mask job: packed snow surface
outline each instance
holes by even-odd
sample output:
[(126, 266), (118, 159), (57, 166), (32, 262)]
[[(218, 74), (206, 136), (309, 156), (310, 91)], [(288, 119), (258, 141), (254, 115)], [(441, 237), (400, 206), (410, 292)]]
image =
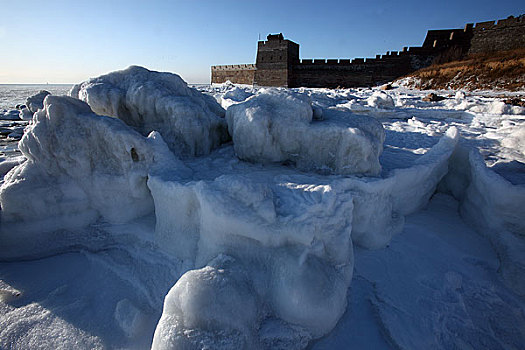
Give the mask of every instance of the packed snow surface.
[[(36, 110), (17, 147), (6, 136), (0, 169), (4, 176), (0, 189), (0, 348), (274, 349), (333, 348), (516, 348), (525, 343), (525, 190), (524, 109), (506, 105), (490, 93), (436, 92), (451, 95), (439, 102), (422, 102), (426, 93), (401, 88), (385, 91), (370, 89), (266, 89), (226, 84), (191, 88), (177, 75), (132, 67), (78, 84), (69, 93), (76, 98), (30, 93), (27, 105)], [(13, 128), (6, 110), (5, 135)]]

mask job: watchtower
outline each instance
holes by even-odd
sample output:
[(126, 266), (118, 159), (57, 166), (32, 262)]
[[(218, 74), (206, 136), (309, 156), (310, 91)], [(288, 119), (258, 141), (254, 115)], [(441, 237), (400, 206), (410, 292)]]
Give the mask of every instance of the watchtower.
[(261, 86), (275, 86), (290, 87), (293, 66), (299, 63), (299, 45), (289, 40), (285, 40), (281, 32), (280, 34), (271, 34), (267, 36), (267, 41), (258, 41), (258, 46), (256, 62), (255, 83)]

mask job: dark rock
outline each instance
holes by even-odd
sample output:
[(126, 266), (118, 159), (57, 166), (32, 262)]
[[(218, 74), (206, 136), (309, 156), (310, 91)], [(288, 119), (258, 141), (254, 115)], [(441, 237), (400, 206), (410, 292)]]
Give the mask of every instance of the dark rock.
[(525, 100), (523, 100), (519, 98), (508, 98), (502, 101), (506, 104), (508, 104), (514, 106), (516, 106), (525, 107)]
[(431, 93), (429, 94), (423, 98), (422, 99), (423, 101), (428, 102), (436, 102), (441, 101), (445, 99), (446, 99), (446, 97), (440, 96), (434, 93)]

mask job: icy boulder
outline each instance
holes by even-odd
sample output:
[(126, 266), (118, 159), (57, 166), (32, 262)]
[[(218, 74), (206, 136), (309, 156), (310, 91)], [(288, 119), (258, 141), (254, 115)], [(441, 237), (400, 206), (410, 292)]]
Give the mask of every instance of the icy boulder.
[(257, 329), (258, 311), (258, 305), (256, 295), (245, 271), (230, 257), (221, 255), (201, 269), (189, 271), (180, 278), (166, 296), (162, 315), (155, 332), (152, 346), (152, 350), (199, 349), (211, 348), (220, 349), (247, 349), (254, 348), (255, 333)]
[[(353, 202), (351, 191), (337, 191), (328, 184), (319, 184), (317, 179), (306, 177), (293, 178), (284, 176), (270, 179), (237, 175), (224, 175), (212, 181), (191, 182), (184, 184), (171, 182), (155, 176), (147, 180), (157, 207), (164, 209), (155, 212), (157, 218), (155, 234), (159, 247), (172, 254), (193, 262), (196, 269), (208, 265), (200, 270), (190, 272), (177, 283), (166, 299), (165, 313), (179, 315), (174, 318), (163, 317), (158, 325), (156, 339), (166, 338), (160, 334), (194, 334), (197, 341), (207, 342), (211, 338), (253, 349), (251, 344), (268, 343), (288, 343), (289, 339), (308, 339), (321, 337), (333, 328), (345, 310), (347, 290), (352, 277), (353, 263), (353, 251), (351, 238)], [(222, 254), (233, 257), (240, 269), (246, 271), (249, 278), (240, 282), (236, 278), (231, 282), (211, 279), (221, 271), (207, 263)], [(249, 311), (249, 320), (240, 319), (243, 329), (230, 314), (213, 316), (211, 312), (226, 306), (229, 313), (237, 312), (239, 305), (230, 303), (228, 295), (237, 296), (240, 304), (255, 305), (255, 312), (252, 306), (242, 308)], [(283, 324), (286, 331), (272, 335), (268, 327), (275, 322)], [(208, 301), (198, 302), (199, 307), (186, 308), (188, 311), (167, 306), (175, 302), (181, 305), (193, 305), (200, 299)], [(202, 297), (187, 291), (190, 284), (207, 291)], [(217, 334), (218, 326), (210, 327), (212, 316), (229, 331)], [(252, 286), (256, 301), (247, 298), (246, 285)], [(209, 295), (217, 295), (216, 306), (209, 306)], [(190, 317), (199, 323), (181, 323), (184, 317)]]
[(28, 97), (25, 104), (27, 108), (30, 112), (34, 113), (43, 108), (43, 103), (46, 96), (50, 95), (50, 92), (43, 90), (38, 93), (32, 96)]
[(381, 124), (372, 118), (354, 115), (341, 111), (323, 112), (323, 120), (313, 120), (313, 111), (310, 99), (307, 95), (274, 89), (261, 89), (258, 94), (239, 104), (233, 105), (227, 110), (226, 117), (230, 133), (233, 138), (235, 151), (238, 157), (244, 160), (263, 163), (280, 162), (293, 162), (300, 170), (339, 174), (358, 174), (377, 175), (381, 169), (378, 158), (382, 151), (382, 144), (384, 140), (384, 132)]
[(152, 130), (158, 130), (170, 148), (175, 154), (185, 156), (205, 155), (229, 138), (224, 117), (224, 111), (214, 98), (189, 87), (180, 76), (171, 73), (151, 71), (141, 67), (132, 66), (124, 70), (113, 72), (87, 81), (74, 86), (70, 92), (70, 96), (80, 99), (88, 103), (95, 113), (119, 118), (129, 125), (135, 128), (144, 135), (148, 135)]
[(43, 110), (38, 111), (19, 144), (20, 149), (27, 161), (11, 170), (6, 176), (0, 191), (2, 223), (40, 222), (39, 230), (60, 228), (71, 225), (85, 225), (101, 217), (111, 222), (123, 222), (153, 211), (153, 202), (146, 184), (148, 169), (153, 160), (152, 148), (146, 139), (117, 119), (94, 114), (88, 105), (81, 101), (68, 97), (47, 96), (45, 100)]

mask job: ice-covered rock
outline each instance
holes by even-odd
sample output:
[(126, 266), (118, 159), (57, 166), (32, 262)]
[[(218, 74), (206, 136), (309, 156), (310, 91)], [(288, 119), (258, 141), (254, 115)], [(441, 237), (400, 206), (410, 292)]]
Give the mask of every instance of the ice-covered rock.
[[(43, 109), (44, 104), (44, 100), (46, 96), (50, 95), (50, 92), (43, 90), (40, 91), (40, 92), (34, 95), (27, 98), (25, 105), (28, 110), (32, 113), (36, 113), (39, 109)], [(24, 109), (23, 107), (22, 110)]]
[(84, 225), (101, 217), (111, 222), (122, 222), (153, 211), (153, 202), (146, 184), (148, 168), (153, 163), (153, 152), (149, 141), (117, 119), (94, 114), (86, 103), (69, 97), (48, 96), (45, 100), (43, 110), (38, 111), (19, 144), (20, 151), (28, 160), (14, 168), (7, 174), (0, 189), (0, 197), (2, 221), (2, 229), (6, 229), (5, 223), (40, 222), (40, 230), (60, 228), (71, 225)]
[(0, 114), (0, 120), (18, 120), (20, 119), (19, 114), (20, 112), (17, 110), (11, 110), (1, 113)]
[(228, 139), (226, 124), (224, 118), (224, 111), (212, 96), (207, 95), (187, 86), (186, 82), (176, 74), (152, 71), (136, 66), (132, 66), (124, 70), (113, 72), (87, 81), (74, 86), (70, 92), (70, 96), (80, 99), (88, 103), (95, 113), (119, 118), (145, 135), (155, 130), (161, 133), (164, 140), (175, 154), (185, 156), (205, 155)]
[(313, 112), (310, 99), (307, 95), (274, 89), (263, 89), (243, 103), (230, 106), (226, 114), (229, 130), (233, 139), (235, 151), (238, 157), (244, 160), (263, 163), (280, 162), (292, 162), (301, 170), (340, 174), (360, 174), (377, 175), (381, 169), (378, 158), (381, 153), (384, 139), (384, 132), (380, 123), (371, 118), (333, 110), (329, 113), (323, 111), (323, 121), (313, 121)]

